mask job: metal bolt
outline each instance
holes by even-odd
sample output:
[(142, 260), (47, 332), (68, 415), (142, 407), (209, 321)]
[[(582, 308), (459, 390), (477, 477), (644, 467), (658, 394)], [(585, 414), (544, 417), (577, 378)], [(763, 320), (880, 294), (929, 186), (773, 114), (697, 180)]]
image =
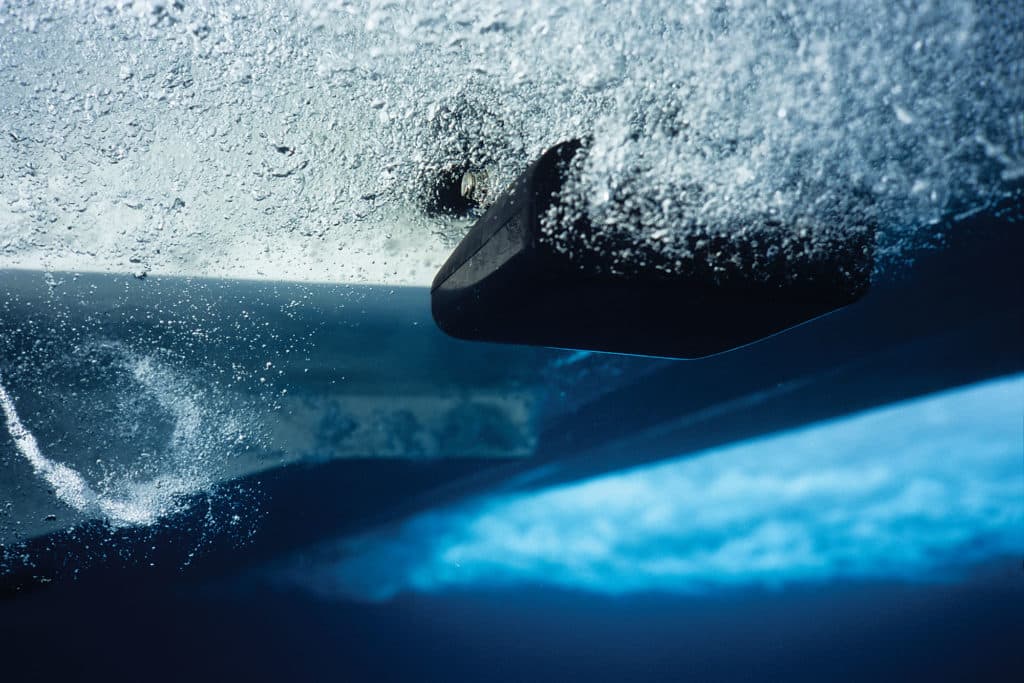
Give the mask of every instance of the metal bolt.
[(462, 177), (460, 185), (460, 193), (463, 198), (479, 203), (486, 194), (486, 173), (482, 171), (467, 171)]

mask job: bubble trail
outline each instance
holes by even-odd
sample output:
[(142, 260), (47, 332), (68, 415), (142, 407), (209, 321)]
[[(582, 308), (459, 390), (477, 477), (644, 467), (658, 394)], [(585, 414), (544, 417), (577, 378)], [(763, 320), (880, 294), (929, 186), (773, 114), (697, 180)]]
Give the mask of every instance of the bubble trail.
[(152, 524), (161, 516), (159, 512), (146, 505), (144, 500), (126, 499), (112, 499), (103, 497), (93, 490), (80, 473), (67, 465), (53, 461), (43, 454), (35, 437), (20, 419), (13, 400), (3, 384), (0, 374), (0, 407), (3, 411), (7, 428), (17, 451), (32, 467), (35, 473), (52, 486), (59, 500), (81, 513), (104, 518), (114, 527)]
[(0, 375), (0, 405), (5, 417), (7, 429), (17, 450), (32, 467), (36, 474), (46, 480), (54, 489), (59, 499), (80, 512), (87, 512), (98, 508), (98, 496), (77, 471), (63, 464), (52, 461), (43, 455), (34, 436), (22, 423), (18, 414), (13, 400), (2, 383), (2, 375)]

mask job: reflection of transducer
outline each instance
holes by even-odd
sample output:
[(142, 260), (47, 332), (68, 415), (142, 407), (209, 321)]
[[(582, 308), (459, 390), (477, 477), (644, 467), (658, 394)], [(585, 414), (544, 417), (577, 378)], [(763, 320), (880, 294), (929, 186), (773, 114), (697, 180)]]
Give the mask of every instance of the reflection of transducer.
[[(547, 150), (478, 220), (439, 271), (432, 285), (432, 313), (439, 327), (452, 336), (465, 339), (683, 358), (701, 357), (744, 345), (847, 305), (861, 297), (868, 288), (872, 264), (872, 235), (869, 231), (790, 260), (780, 259), (767, 266), (753, 256), (755, 249), (739, 247), (720, 268), (703, 262), (671, 270), (653, 267), (609, 268), (609, 259), (597, 250), (568, 256), (541, 231), (541, 218), (556, 206), (573, 157), (585, 151), (580, 141), (567, 141)], [(464, 179), (460, 191), (472, 193), (474, 178)], [(572, 229), (594, 231), (581, 218)], [(774, 230), (757, 231), (762, 240)], [(756, 244), (762, 254), (764, 242)]]

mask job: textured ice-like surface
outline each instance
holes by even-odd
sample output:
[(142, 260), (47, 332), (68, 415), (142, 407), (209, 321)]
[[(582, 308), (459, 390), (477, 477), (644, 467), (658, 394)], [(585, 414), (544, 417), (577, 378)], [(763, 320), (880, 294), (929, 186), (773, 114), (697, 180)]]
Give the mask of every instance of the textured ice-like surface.
[[(575, 204), (603, 229), (596, 242), (624, 231), (644, 248), (685, 257), (700, 239), (729, 240), (756, 225), (831, 239), (870, 224), (881, 228), (881, 254), (896, 257), (931, 234), (941, 216), (976, 210), (993, 202), (1024, 175), (1024, 13), (1017, 2), (942, 0), (915, 2), (820, 0), (805, 3), (679, 0), (624, 3), (493, 0), (486, 2), (290, 2), (283, 0), (127, 0), (38, 3), (16, 0), (0, 5), (0, 266), (62, 268), (423, 284), (428, 280), (465, 224), (425, 212), (425, 195), (436, 176), (455, 167), (485, 169), (491, 189), (504, 187), (539, 151), (568, 136), (593, 135), (593, 148), (574, 192)], [(555, 228), (556, 237), (571, 249), (577, 238)]]

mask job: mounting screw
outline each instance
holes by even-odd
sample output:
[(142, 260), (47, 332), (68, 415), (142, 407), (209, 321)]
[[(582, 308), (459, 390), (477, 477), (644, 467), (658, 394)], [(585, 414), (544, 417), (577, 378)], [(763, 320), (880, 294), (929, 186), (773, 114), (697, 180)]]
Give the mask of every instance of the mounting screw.
[(487, 175), (485, 171), (471, 171), (464, 172), (461, 180), (460, 187), (460, 193), (463, 198), (473, 202), (476, 204), (480, 204), (486, 195)]

